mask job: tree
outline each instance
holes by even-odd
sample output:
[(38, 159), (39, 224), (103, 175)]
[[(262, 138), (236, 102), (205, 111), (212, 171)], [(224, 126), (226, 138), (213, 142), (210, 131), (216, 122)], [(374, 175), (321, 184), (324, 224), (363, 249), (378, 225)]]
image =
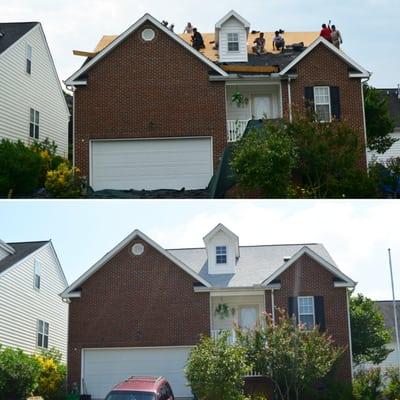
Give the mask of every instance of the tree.
[(185, 372), (193, 392), (200, 400), (234, 400), (241, 399), (243, 395), (244, 377), (250, 370), (250, 367), (246, 360), (244, 348), (238, 344), (228, 344), (228, 334), (226, 333), (215, 340), (208, 337), (203, 337), (198, 345), (191, 351), (186, 365)]
[(239, 343), (246, 348), (248, 363), (253, 365), (256, 371), (270, 378), (274, 384), (280, 400), (299, 399), (306, 389), (328, 374), (335, 363), (343, 353), (343, 349), (336, 347), (331, 337), (326, 333), (321, 333), (318, 326), (308, 331), (304, 325), (297, 325), (282, 312), (278, 312), (279, 316), (275, 324), (268, 315), (266, 326), (258, 326), (254, 330), (237, 333)]
[(394, 121), (390, 118), (387, 100), (380, 95), (379, 91), (374, 88), (364, 84), (365, 111), (367, 134), (367, 144), (369, 149), (376, 151), (379, 153), (383, 153), (389, 149), (397, 140), (389, 136), (389, 133), (393, 132), (394, 128)]
[(382, 313), (377, 309), (372, 300), (360, 294), (356, 296), (350, 298), (350, 311), (351, 327), (352, 345), (353, 361), (357, 364), (368, 362), (378, 364), (385, 360), (388, 355), (392, 350), (385, 347), (391, 340), (391, 334), (389, 330), (385, 328), (384, 319)]
[(251, 131), (248, 135), (242, 138), (235, 146), (233, 153), (233, 158), (231, 164), (233, 169), (239, 178), (240, 184), (247, 189), (261, 189), (264, 195), (271, 197), (287, 197), (291, 180), (292, 171), (296, 164), (296, 154), (293, 140), (288, 134), (284, 126), (270, 123), (265, 125), (260, 129)]

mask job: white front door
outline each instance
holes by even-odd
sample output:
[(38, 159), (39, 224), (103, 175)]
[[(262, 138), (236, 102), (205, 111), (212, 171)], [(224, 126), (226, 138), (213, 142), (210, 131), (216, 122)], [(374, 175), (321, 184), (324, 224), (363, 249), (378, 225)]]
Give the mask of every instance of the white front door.
[(258, 319), (258, 307), (256, 306), (244, 306), (240, 308), (239, 315), (239, 324), (242, 329), (252, 329), (256, 326)]
[(253, 96), (252, 103), (252, 115), (253, 119), (258, 119), (271, 118), (271, 101), (270, 96)]

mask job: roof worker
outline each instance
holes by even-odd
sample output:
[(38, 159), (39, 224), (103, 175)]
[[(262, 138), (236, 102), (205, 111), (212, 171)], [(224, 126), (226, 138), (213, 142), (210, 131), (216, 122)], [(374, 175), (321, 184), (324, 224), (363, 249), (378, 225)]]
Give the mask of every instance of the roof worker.
[(192, 43), (192, 47), (199, 51), (200, 49), (204, 49), (205, 47), (202, 35), (197, 30), (197, 28), (193, 28), (193, 34), (191, 38)]
[(322, 28), (320, 32), (320, 36), (321, 36), (330, 42), (332, 42), (331, 34), (332, 30), (331, 31), (330, 23), (331, 21), (329, 20), (328, 26), (324, 23), (323, 25), (322, 23)]
[(174, 28), (175, 26), (176, 25), (172, 24), (167, 28), (172, 32), (174, 32)]
[(277, 31), (275, 31), (275, 35), (273, 39), (273, 50), (280, 50), (283, 52), (285, 45), (285, 41), (283, 37), (280, 34), (284, 32), (281, 30)]
[(188, 22), (183, 32), (185, 35), (185, 33), (189, 34), (193, 34), (193, 27), (191, 23), (192, 22)]
[(335, 25), (332, 25), (331, 39), (334, 46), (335, 45), (338, 49), (340, 48), (340, 44), (344, 43), (343, 42), (340, 31), (336, 29)]
[(265, 53), (265, 41), (264, 34), (265, 33), (261, 32), (258, 38), (255, 39), (253, 43), (254, 44), (253, 49), (253, 51), (258, 55), (262, 55), (260, 54)]

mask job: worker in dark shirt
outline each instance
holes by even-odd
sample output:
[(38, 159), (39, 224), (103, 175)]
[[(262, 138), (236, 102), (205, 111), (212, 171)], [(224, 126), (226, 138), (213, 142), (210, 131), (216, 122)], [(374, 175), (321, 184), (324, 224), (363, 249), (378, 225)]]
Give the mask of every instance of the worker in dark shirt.
[(205, 47), (202, 35), (197, 31), (197, 28), (193, 28), (192, 43), (192, 47), (196, 49), (197, 50), (204, 49)]
[(332, 31), (330, 25), (330, 20), (328, 26), (326, 24), (322, 24), (322, 28), (320, 34), (320, 36), (324, 37), (324, 38), (330, 42), (332, 42), (331, 33)]

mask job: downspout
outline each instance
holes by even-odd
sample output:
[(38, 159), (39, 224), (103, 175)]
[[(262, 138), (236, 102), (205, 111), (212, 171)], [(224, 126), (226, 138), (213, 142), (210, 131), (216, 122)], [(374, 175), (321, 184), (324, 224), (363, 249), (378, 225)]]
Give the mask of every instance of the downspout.
[(271, 300), (272, 316), (272, 321), (275, 326), (275, 304), (274, 293), (274, 289), (271, 289)]
[(292, 122), (292, 105), (291, 88), (291, 78), (292, 77), (288, 76), (288, 97), (289, 115), (289, 122)]
[(351, 328), (350, 314), (349, 297), (350, 294), (346, 287), (346, 296), (347, 312), (348, 328), (349, 342), (350, 362), (351, 370), (351, 374), (352, 380), (354, 376), (353, 365), (352, 345)]
[(363, 90), (364, 84), (368, 82), (370, 78), (369, 76), (364, 82), (361, 80), (360, 79), (361, 85), (362, 107), (363, 117), (364, 130), (365, 148), (366, 166), (368, 171), (369, 166), (368, 165), (368, 156), (367, 152), (368, 148), (367, 135), (366, 120), (365, 109), (365, 105), (364, 92)]

